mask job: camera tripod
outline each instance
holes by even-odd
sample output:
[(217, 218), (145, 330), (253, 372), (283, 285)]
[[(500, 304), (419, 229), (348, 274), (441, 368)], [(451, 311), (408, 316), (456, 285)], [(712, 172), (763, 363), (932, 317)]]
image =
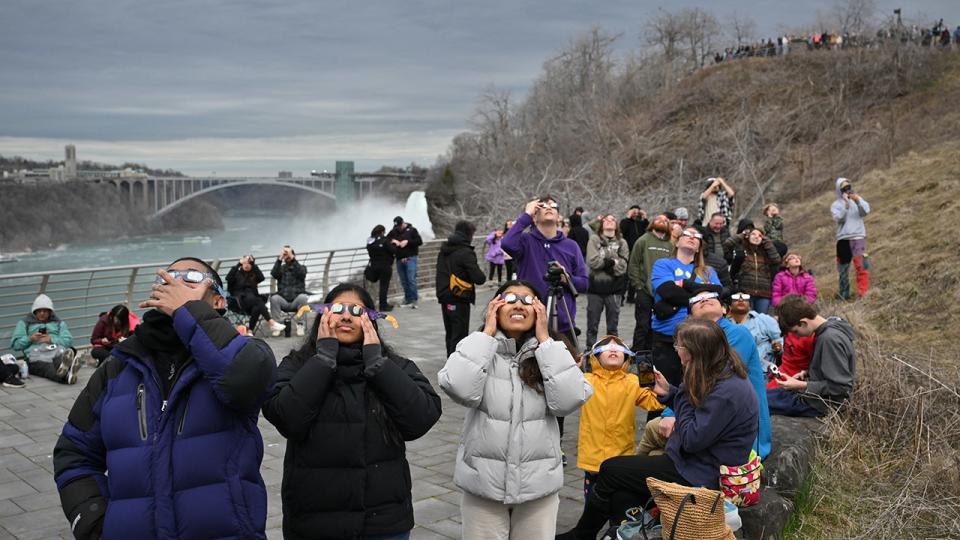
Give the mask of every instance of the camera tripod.
[(554, 333), (559, 335), (558, 324), (558, 316), (559, 304), (562, 308), (570, 324), (570, 329), (564, 333), (571, 341), (571, 343), (579, 350), (579, 345), (574, 326), (574, 321), (572, 316), (566, 298), (563, 296), (564, 286), (558, 278), (556, 281), (551, 280), (548, 284), (548, 292), (547, 297), (546, 310), (548, 317), (548, 326)]

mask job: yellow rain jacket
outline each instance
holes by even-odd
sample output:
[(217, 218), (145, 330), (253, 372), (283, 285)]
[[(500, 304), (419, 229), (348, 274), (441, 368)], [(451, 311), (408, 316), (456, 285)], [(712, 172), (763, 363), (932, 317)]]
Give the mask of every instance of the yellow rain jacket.
[(640, 387), (637, 375), (628, 372), (629, 362), (625, 361), (621, 369), (609, 370), (602, 367), (595, 355), (590, 354), (589, 359), (592, 371), (583, 375), (594, 388), (593, 396), (581, 407), (579, 430), (577, 467), (589, 472), (598, 472), (602, 461), (612, 457), (635, 454), (635, 438), (636, 406), (653, 412), (664, 408), (651, 389)]

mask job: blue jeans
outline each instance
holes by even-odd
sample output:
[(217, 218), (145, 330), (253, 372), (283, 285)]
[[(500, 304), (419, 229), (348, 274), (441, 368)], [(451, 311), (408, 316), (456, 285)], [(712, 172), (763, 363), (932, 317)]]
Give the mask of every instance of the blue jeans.
[(396, 261), (397, 274), (404, 292), (404, 303), (409, 303), (418, 301), (418, 296), (416, 280), (417, 260), (417, 255), (404, 259), (406, 262), (400, 259)]
[(797, 392), (780, 388), (774, 388), (772, 389), (767, 389), (767, 398), (769, 410), (771, 415), (791, 416), (800, 417), (819, 417), (823, 415), (822, 413), (805, 402)]
[(752, 296), (750, 300), (752, 310), (762, 314), (767, 314), (770, 306), (770, 302), (771, 302), (769, 298), (763, 298)]
[(362, 537), (365, 540), (409, 540), (410, 536), (410, 531), (396, 534), (380, 535), (370, 535)]

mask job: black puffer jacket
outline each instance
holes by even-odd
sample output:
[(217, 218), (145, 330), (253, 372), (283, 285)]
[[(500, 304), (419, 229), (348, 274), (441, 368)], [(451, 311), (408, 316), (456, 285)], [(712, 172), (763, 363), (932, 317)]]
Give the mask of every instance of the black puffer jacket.
[(457, 303), (475, 303), (475, 286), (457, 296), (451, 291), (450, 282), (450, 277), (452, 273), (461, 280), (474, 285), (484, 284), (486, 277), (478, 265), (477, 258), (469, 239), (460, 232), (454, 232), (441, 247), (436, 266), (436, 289), (438, 302), (442, 304)]
[(388, 268), (392, 266), (397, 249), (386, 236), (368, 237), (366, 249), (367, 249), (371, 266), (379, 269)]
[(405, 456), (405, 441), (414, 440), (424, 435), (441, 416), (440, 399), (426, 378), (412, 361), (383, 352), (380, 345), (341, 345), (332, 338), (318, 340), (317, 353), (306, 359), (296, 352), (284, 359), (278, 370), (277, 385), (263, 407), (264, 416), (287, 438), (282, 487), (283, 535), (286, 540), (332, 538), (347, 539), (403, 533), (414, 527), (409, 466)]
[(226, 277), (227, 289), (230, 294), (235, 296), (245, 292), (253, 294), (259, 294), (259, 283), (264, 281), (265, 277), (259, 267), (255, 264), (253, 264), (250, 272), (243, 271), (241, 263), (237, 263), (234, 267), (231, 268)]

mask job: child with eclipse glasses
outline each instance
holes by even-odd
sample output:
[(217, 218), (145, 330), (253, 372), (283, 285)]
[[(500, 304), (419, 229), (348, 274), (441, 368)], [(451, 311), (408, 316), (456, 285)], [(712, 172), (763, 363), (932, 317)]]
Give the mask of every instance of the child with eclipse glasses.
[(649, 411), (658, 411), (664, 409), (653, 390), (641, 386), (637, 375), (628, 372), (629, 358), (635, 355), (618, 336), (608, 335), (600, 338), (587, 353), (591, 371), (585, 374), (586, 380), (593, 386), (594, 394), (582, 407), (579, 428), (577, 467), (584, 469), (584, 493), (586, 501), (593, 488), (593, 484), (603, 461), (612, 457), (635, 454), (634, 444), (635, 436), (636, 406)]

